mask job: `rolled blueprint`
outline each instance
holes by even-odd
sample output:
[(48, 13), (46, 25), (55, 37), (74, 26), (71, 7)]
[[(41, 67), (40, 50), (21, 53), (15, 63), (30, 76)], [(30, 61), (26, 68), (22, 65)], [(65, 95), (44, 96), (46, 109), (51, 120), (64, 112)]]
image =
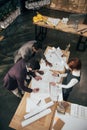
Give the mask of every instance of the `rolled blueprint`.
[(41, 118), (49, 114), (50, 112), (51, 114), (51, 109), (47, 109), (34, 116), (25, 120), (21, 122), (22, 127), (24, 127), (28, 125)]
[(49, 107), (50, 107), (55, 104), (51, 101), (52, 102), (49, 102), (42, 106), (37, 109), (36, 109), (33, 111), (25, 115), (24, 114), (24, 119), (30, 118), (31, 117), (41, 112)]

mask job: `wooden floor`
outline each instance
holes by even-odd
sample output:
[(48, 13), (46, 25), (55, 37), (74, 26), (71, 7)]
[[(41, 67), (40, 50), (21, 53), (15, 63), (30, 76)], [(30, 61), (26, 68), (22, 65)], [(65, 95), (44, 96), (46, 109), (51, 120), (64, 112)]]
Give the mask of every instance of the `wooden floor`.
[[(16, 97), (10, 92), (4, 88), (2, 87), (3, 83), (3, 78), (6, 73), (8, 70), (13, 64), (14, 54), (17, 49), (23, 44), (24, 44), (28, 41), (35, 39), (35, 33), (34, 26), (32, 22), (32, 17), (37, 14), (35, 13), (38, 11), (44, 15), (50, 16), (53, 17), (60, 17), (60, 18), (69, 16), (69, 13), (67, 13), (59, 11), (54, 11), (49, 9), (44, 8), (37, 10), (29, 10), (26, 12), (17, 17), (17, 18), (9, 27), (4, 30), (3, 29), (0, 33), (0, 36), (4, 36), (4, 38), (1, 42), (0, 40), (0, 129), (3, 130), (12, 130), (12, 129), (8, 127), (10, 121), (15, 112), (16, 109), (20, 101), (20, 99)], [(69, 101), (75, 103), (87, 106), (87, 65), (87, 51), (85, 50), (84, 52), (80, 51), (76, 51), (76, 47), (79, 36), (72, 34), (62, 32), (54, 30), (49, 29), (46, 38), (42, 43), (43, 51), (48, 45), (51, 46), (60, 47), (61, 49), (65, 49), (67, 44), (70, 44), (71, 45), (70, 50), (71, 51), (70, 58), (75, 57), (77, 57), (81, 59), (82, 63), (81, 80), (79, 84), (74, 88), (69, 98)]]

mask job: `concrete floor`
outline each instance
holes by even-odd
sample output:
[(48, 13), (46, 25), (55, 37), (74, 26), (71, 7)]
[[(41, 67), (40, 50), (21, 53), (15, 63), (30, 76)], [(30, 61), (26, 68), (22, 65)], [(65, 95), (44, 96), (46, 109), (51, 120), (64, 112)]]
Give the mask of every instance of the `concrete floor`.
[[(35, 14), (36, 16), (36, 10), (28, 10), (28, 11), (20, 15), (9, 27), (4, 30), (0, 32), (1, 35), (4, 35), (4, 39), (0, 42), (0, 129), (3, 130), (11, 130), (13, 129), (9, 128), (9, 123), (11, 120), (12, 116), (13, 116), (20, 101), (21, 100), (16, 97), (10, 92), (4, 88), (2, 87), (3, 83), (3, 81), (2, 81), (4, 76), (10, 67), (13, 65), (14, 53), (20, 46), (28, 41), (35, 39), (35, 33), (34, 26), (32, 22), (32, 18)], [(46, 40), (45, 38), (42, 44), (43, 46), (44, 51), (48, 45), (51, 46), (60, 47), (61, 49), (65, 49), (68, 43), (69, 45), (69, 42), (71, 46), (70, 49), (70, 58), (75, 57), (76, 57), (80, 58), (82, 62), (81, 79), (80, 83), (75, 87), (70, 95), (69, 100), (71, 102), (86, 106), (87, 106), (87, 82), (86, 78), (87, 74), (87, 52), (86, 50), (82, 52), (83, 51), (76, 51), (76, 47), (79, 36), (72, 34), (54, 30), (49, 29), (47, 33), (47, 35)], [(60, 18), (69, 16), (69, 13), (67, 13), (59, 11), (54, 11), (49, 9), (43, 8), (38, 10), (38, 11), (44, 15), (46, 15), (56, 17), (60, 17)]]

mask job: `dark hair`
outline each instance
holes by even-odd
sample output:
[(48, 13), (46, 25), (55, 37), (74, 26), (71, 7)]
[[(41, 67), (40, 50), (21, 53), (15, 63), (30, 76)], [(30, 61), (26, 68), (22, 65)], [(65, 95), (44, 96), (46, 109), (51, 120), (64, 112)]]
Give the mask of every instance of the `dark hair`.
[(81, 68), (81, 63), (80, 59), (76, 58), (71, 58), (73, 59), (70, 59), (68, 63), (70, 68), (73, 70), (74, 69), (80, 70)]
[(28, 61), (30, 62), (27, 62), (27, 67), (31, 67), (32, 69), (33, 70), (40, 69), (40, 65), (38, 61), (33, 58)]
[(39, 41), (37, 41), (37, 42), (33, 44), (33, 46), (36, 50), (41, 49), (42, 49), (42, 43)]
[(24, 59), (26, 61), (27, 61), (32, 57), (32, 53), (33, 54), (31, 49), (27, 48), (25, 52)]

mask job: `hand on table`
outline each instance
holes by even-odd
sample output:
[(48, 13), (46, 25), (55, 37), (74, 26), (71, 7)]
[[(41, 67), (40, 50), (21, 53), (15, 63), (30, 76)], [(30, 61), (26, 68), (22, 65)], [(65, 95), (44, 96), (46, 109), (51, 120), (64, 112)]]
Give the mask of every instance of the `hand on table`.
[(48, 66), (52, 67), (52, 63), (51, 63), (46, 60), (46, 65), (50, 65)]
[(52, 75), (56, 77), (60, 76), (59, 75), (58, 73), (53, 73)]
[(35, 93), (39, 91), (39, 88), (34, 88), (33, 91)]
[(44, 73), (44, 71), (38, 70), (37, 72), (41, 75), (45, 74)]
[(40, 76), (36, 76), (35, 78), (38, 82), (38, 80), (42, 80), (42, 77)]
[(57, 83), (53, 82), (48, 83), (53, 86), (56, 86), (56, 84)]
[(49, 84), (53, 86), (59, 86), (60, 88), (61, 82), (50, 82)]

